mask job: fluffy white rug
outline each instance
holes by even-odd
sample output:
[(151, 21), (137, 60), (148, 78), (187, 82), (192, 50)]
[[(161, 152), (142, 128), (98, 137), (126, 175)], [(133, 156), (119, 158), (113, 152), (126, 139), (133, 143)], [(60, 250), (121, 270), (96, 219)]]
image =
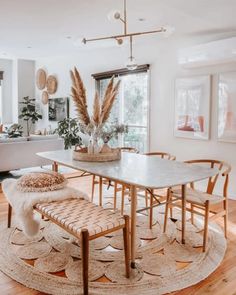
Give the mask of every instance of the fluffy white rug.
[(13, 179), (7, 179), (2, 182), (2, 189), (5, 196), (16, 214), (18, 220), (21, 224), (22, 228), (24, 232), (27, 236), (33, 236), (37, 234), (39, 230), (39, 226), (40, 220), (35, 216), (33, 208), (37, 203), (49, 202), (68, 199), (73, 198), (79, 198), (88, 199), (88, 195), (81, 191), (68, 187), (58, 190), (46, 192), (22, 192), (17, 189), (17, 180)]

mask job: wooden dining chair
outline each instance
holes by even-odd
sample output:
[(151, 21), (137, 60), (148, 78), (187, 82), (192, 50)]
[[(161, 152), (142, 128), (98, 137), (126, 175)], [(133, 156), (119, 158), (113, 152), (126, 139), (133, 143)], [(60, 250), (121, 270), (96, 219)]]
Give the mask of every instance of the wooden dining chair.
[[(102, 196), (103, 186), (106, 186), (108, 190), (110, 187), (114, 187), (114, 193), (113, 191), (114, 201), (113, 205), (114, 211), (117, 207), (117, 193), (123, 189), (122, 185), (119, 183), (111, 180), (107, 178), (96, 177), (96, 175), (93, 175), (92, 178), (92, 186), (91, 201), (93, 202), (94, 199), (95, 185), (99, 184), (99, 205), (102, 206)], [(120, 148), (121, 152), (139, 153), (139, 152), (136, 148), (130, 147), (122, 147)]]
[[(150, 199), (150, 203), (149, 208), (150, 206), (149, 215), (149, 228), (152, 229), (153, 221), (153, 209), (155, 205), (160, 204), (167, 201), (168, 188), (164, 189), (159, 189), (155, 190), (151, 189), (146, 189), (145, 192), (145, 202), (147, 209), (148, 207), (148, 202)], [(145, 154), (147, 156), (157, 156), (161, 158), (162, 159), (171, 160), (169, 161), (174, 161), (176, 160), (176, 156), (169, 154), (171, 153), (163, 152), (150, 152)], [(172, 209), (170, 209), (170, 214), (172, 217)]]
[[(167, 195), (167, 189), (157, 190), (150, 189), (146, 189), (145, 192), (145, 208), (143, 208), (144, 211), (146, 207), (150, 209), (149, 214), (149, 225), (150, 229), (152, 228), (153, 220), (153, 206), (164, 201), (166, 201)], [(173, 160), (172, 161), (176, 159), (176, 157), (166, 152), (149, 152), (151, 153), (146, 153), (143, 155), (150, 156), (157, 156), (163, 159), (169, 160)], [(121, 212), (122, 216), (124, 212), (124, 206), (125, 194), (129, 194), (130, 190), (128, 186), (123, 185), (122, 188)], [(148, 202), (150, 199), (150, 207), (148, 203)], [(143, 191), (143, 189), (139, 189), (139, 191)]]
[[(196, 183), (190, 183), (189, 186), (186, 190), (186, 203), (190, 206), (186, 206), (186, 210), (191, 213), (191, 221), (194, 225), (194, 214), (204, 217), (203, 240), (203, 252), (205, 252), (207, 247), (208, 233), (208, 226), (209, 220), (214, 220), (219, 217), (223, 217), (224, 221), (224, 234), (227, 239), (228, 207), (228, 203), (227, 194), (229, 178), (229, 174), (231, 170), (231, 166), (223, 161), (206, 159), (201, 159), (199, 160), (195, 160), (187, 161), (185, 162), (191, 165), (201, 165), (206, 166), (217, 169), (219, 171), (217, 175), (208, 179), (205, 190), (200, 190), (195, 188)], [(173, 188), (169, 190), (167, 198), (165, 214), (164, 227), (164, 232), (166, 231), (168, 216), (168, 208), (173, 207), (177, 207), (182, 208), (180, 202), (182, 196), (181, 192), (181, 188)], [(218, 195), (214, 194), (214, 190), (216, 186), (221, 178), (223, 182), (223, 191), (222, 195)]]

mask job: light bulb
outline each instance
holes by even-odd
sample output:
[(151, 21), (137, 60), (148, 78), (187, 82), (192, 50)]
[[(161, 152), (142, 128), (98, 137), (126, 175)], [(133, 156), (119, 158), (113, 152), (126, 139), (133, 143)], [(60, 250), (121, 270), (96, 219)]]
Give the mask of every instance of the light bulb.
[(137, 69), (138, 65), (136, 62), (135, 58), (131, 56), (132, 57), (129, 57), (127, 62), (126, 64), (126, 68), (131, 71)]
[(107, 16), (108, 20), (113, 22), (119, 20), (121, 16), (121, 15), (120, 11), (117, 10), (113, 10), (109, 12)]
[(174, 27), (169, 25), (165, 25), (164, 27), (163, 25), (164, 32), (164, 36), (167, 37), (171, 36), (175, 31), (175, 28)]

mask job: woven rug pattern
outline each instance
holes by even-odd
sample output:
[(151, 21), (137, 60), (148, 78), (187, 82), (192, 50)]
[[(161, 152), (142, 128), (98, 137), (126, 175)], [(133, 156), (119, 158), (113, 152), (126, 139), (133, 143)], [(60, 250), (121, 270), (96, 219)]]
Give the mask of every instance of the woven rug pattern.
[[(182, 289), (195, 284), (209, 276), (220, 265), (226, 250), (226, 241), (221, 229), (215, 224), (210, 224), (208, 247), (205, 253), (201, 252), (202, 236), (199, 232), (199, 226), (187, 225), (186, 244), (182, 245), (180, 241), (180, 221), (174, 222), (169, 220), (167, 233), (163, 234), (163, 214), (158, 214), (152, 230), (148, 229), (148, 217), (140, 214), (137, 221), (137, 238), (136, 242), (137, 250), (136, 258), (137, 268), (131, 271), (131, 279), (125, 279), (125, 272), (122, 231), (100, 238), (90, 243), (90, 261), (89, 280), (90, 294), (98, 295), (114, 294), (112, 295), (125, 294), (131, 295), (138, 294), (145, 294), (149, 295), (164, 294)], [(44, 220), (41, 227), (39, 235), (32, 240), (24, 236), (20, 229), (15, 227), (0, 230), (0, 270), (10, 277), (28, 287), (48, 294), (61, 295), (75, 295), (82, 294), (81, 281), (81, 266), (79, 241), (56, 225)]]

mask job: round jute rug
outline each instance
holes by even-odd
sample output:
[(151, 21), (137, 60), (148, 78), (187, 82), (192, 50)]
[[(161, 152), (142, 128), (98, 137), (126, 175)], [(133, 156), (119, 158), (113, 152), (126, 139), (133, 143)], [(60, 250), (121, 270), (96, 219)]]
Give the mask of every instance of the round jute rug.
[[(90, 245), (90, 263), (89, 282), (90, 294), (99, 295), (111, 294), (115, 295), (122, 294), (132, 295), (141, 294), (151, 295), (164, 294), (182, 289), (195, 284), (209, 276), (220, 264), (224, 256), (226, 248), (226, 241), (221, 229), (215, 224), (210, 225), (208, 246), (206, 252), (202, 253), (201, 249), (202, 236), (199, 232), (199, 228), (189, 225), (186, 234), (186, 245), (180, 244), (180, 232), (179, 222), (173, 222), (169, 220), (167, 234), (162, 234), (162, 219), (161, 215), (156, 221), (152, 231), (148, 230), (148, 218), (141, 215), (138, 219), (137, 243), (137, 253), (136, 257), (137, 268), (131, 271), (131, 277), (128, 281), (125, 277), (124, 255), (119, 238), (122, 242), (122, 237), (119, 232), (115, 235), (103, 237)], [(5, 229), (0, 228), (0, 270), (16, 281), (28, 287), (48, 294), (59, 295), (75, 295), (82, 294), (81, 279), (80, 247), (77, 240), (52, 223), (43, 221), (42, 229), (37, 237), (32, 240), (24, 236), (20, 229), (15, 228)]]

